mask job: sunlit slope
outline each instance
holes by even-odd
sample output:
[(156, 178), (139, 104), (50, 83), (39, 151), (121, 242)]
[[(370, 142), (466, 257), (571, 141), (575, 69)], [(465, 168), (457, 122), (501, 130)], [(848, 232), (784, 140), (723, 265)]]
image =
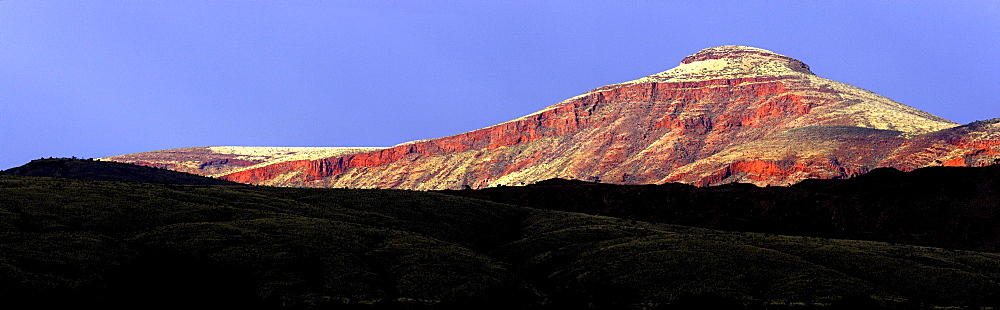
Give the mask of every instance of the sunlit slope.
[(310, 160), (355, 153), (375, 151), (383, 148), (375, 147), (258, 147), (236, 146), (215, 146), (211, 147), (191, 147), (112, 156), (101, 159), (105, 160), (163, 168), (207, 176), (217, 176), (275, 163), (300, 160)]

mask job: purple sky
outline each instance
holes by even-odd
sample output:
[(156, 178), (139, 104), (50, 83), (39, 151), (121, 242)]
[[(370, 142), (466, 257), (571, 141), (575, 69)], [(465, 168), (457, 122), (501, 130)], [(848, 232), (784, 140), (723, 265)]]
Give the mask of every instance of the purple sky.
[(42, 157), (98, 157), (181, 147), (227, 145), (256, 146), (387, 146), (411, 140), (447, 136), (510, 120), (600, 86), (630, 80), (672, 68), (685, 56), (708, 47), (732, 44), (761, 47), (802, 60), (818, 75), (867, 89), (911, 106), (960, 123), (1000, 117), (1000, 1), (856, 1), (824, 5), (817, 1), (604, 1), (32, 1), (0, 0), (0, 170)]

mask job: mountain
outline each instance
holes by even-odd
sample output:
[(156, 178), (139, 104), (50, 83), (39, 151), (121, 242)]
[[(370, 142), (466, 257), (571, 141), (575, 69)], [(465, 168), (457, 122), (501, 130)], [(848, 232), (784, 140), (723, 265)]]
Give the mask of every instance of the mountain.
[(722, 46), (703, 50), (682, 59), (678, 67), (628, 82), (601, 87), (520, 118), (489, 127), (452, 136), (405, 143), (388, 148), (306, 158), (264, 159), (255, 163), (225, 164), (224, 169), (213, 171), (201, 167), (213, 155), (224, 161), (220, 151), (167, 163), (156, 159), (161, 152), (132, 154), (108, 159), (140, 164), (188, 166), (193, 173), (212, 174), (231, 181), (278, 186), (431, 189), (480, 188), (501, 185), (521, 185), (552, 178), (577, 179), (622, 184), (640, 184), (678, 182), (701, 185), (741, 182), (763, 185), (787, 185), (809, 178), (844, 178), (884, 166), (907, 170), (930, 165), (984, 165), (1000, 157), (997, 120), (960, 127), (955, 123), (852, 86), (816, 76), (804, 62), (766, 50), (742, 46)]
[(169, 308), (317, 309), (930, 309), (999, 305), (1000, 279), (998, 254), (876, 242), (722, 231), (529, 208), (427, 192), (390, 190), (286, 188), (243, 186), (195, 186), (0, 175), (0, 305), (4, 308), (90, 306), (102, 309)]
[(870, 240), (957, 249), (988, 251), (1000, 251), (1000, 189), (1000, 164), (982, 167), (925, 167), (906, 172), (891, 168), (879, 168), (853, 178), (832, 180), (812, 179), (789, 186), (758, 187), (750, 184), (732, 184), (704, 187), (673, 183), (657, 185), (619, 185), (557, 179), (543, 181), (525, 186), (505, 186), (475, 190), (445, 190), (441, 193), (541, 209), (576, 212), (635, 220), (716, 229), (833, 238)]
[(104, 181), (126, 181), (194, 185), (244, 185), (239, 183), (181, 172), (123, 163), (106, 161), (77, 159), (73, 158), (51, 158), (33, 160), (25, 165), (1, 171), (0, 175), (9, 175), (39, 177), (49, 177)]

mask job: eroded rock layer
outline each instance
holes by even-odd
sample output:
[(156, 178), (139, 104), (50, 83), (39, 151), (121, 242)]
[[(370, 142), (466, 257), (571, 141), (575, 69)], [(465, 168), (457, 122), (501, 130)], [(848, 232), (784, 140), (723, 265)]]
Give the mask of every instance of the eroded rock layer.
[[(683, 59), (679, 67), (632, 81), (601, 87), (515, 120), (453, 136), (410, 142), (387, 148), (312, 157), (230, 164), (210, 173), (237, 182), (284, 186), (426, 189), (478, 188), (501, 185), (520, 185), (557, 177), (625, 184), (679, 182), (703, 185), (743, 182), (767, 185), (791, 184), (806, 178), (842, 178), (887, 165), (907, 169), (936, 164), (959, 165), (983, 165), (997, 158), (998, 126), (986, 124), (963, 126), (853, 86), (818, 77), (801, 61), (766, 50), (741, 46), (725, 46), (706, 49)], [(128, 161), (143, 163), (143, 157), (135, 154)]]

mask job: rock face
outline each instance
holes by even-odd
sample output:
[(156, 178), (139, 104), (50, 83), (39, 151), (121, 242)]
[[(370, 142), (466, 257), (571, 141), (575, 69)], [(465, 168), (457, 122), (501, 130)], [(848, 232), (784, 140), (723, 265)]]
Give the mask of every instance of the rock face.
[[(745, 182), (761, 185), (783, 185), (809, 178), (844, 178), (884, 165), (906, 170), (929, 165), (987, 165), (998, 157), (998, 121), (962, 126), (856, 87), (818, 77), (801, 61), (763, 49), (740, 46), (723, 46), (706, 49), (684, 58), (676, 68), (635, 80), (601, 87), (520, 118), (486, 128), (447, 137), (410, 142), (383, 149), (343, 153), (326, 157), (247, 160), (199, 167), (219, 160), (201, 156), (175, 165), (194, 167), (185, 163), (199, 162), (197, 170), (237, 182), (283, 186), (430, 189), (478, 188), (501, 185), (519, 185), (552, 178), (576, 179), (624, 184), (679, 182), (704, 185)], [(144, 164), (157, 164), (141, 154), (109, 159)]]

